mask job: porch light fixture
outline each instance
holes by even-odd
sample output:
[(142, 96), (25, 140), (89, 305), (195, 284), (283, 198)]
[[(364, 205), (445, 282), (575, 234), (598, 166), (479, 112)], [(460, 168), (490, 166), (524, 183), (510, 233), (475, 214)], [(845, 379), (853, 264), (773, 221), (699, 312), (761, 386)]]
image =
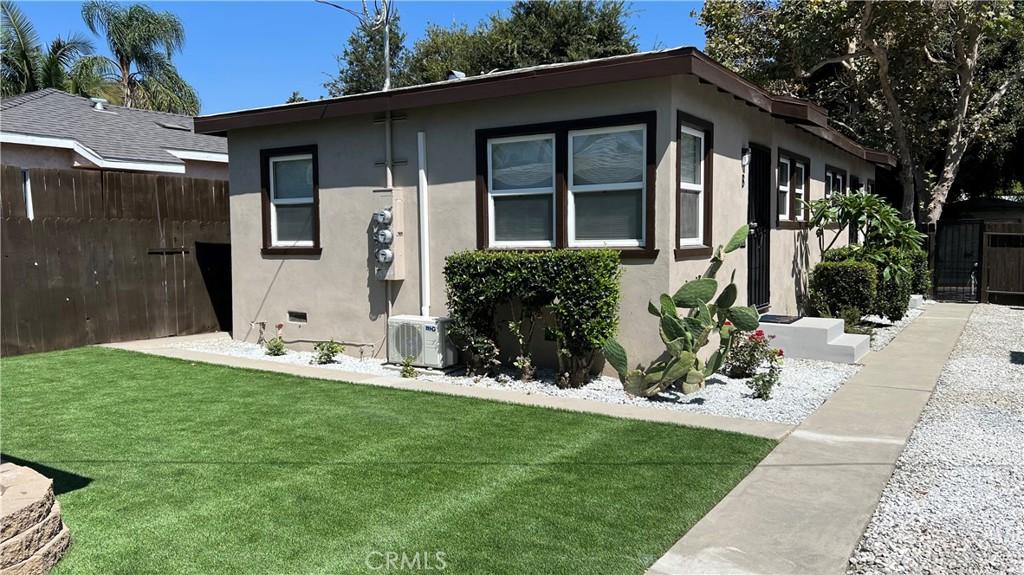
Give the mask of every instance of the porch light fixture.
[(747, 168), (749, 166), (751, 158), (751, 149), (748, 147), (743, 147), (741, 150), (741, 164), (743, 168)]

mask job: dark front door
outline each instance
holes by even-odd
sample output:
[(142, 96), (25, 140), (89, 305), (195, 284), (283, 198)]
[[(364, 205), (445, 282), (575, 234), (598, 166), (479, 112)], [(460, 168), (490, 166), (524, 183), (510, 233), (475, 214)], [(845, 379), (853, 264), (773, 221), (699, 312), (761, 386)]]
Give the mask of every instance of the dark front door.
[(751, 157), (748, 169), (748, 219), (750, 231), (746, 249), (748, 261), (748, 303), (763, 312), (768, 307), (770, 300), (770, 246), (771, 202), (771, 154), (770, 149), (751, 144)]

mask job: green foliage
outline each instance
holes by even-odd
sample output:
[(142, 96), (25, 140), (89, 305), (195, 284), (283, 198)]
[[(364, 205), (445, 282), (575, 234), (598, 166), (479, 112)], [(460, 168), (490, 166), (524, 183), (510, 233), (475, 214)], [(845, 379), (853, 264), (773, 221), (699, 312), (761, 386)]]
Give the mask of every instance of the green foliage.
[(295, 103), (308, 101), (298, 90), (294, 90), (286, 101), (286, 103)]
[[(732, 280), (715, 299), (718, 283), (714, 276), (722, 263), (722, 253), (736, 250), (743, 242), (734, 240), (747, 237), (748, 226), (742, 226), (734, 235), (725, 249), (721, 246), (716, 249), (708, 269), (704, 275), (681, 286), (674, 295), (661, 294), (658, 305), (649, 302), (648, 311), (659, 319), (659, 334), (666, 348), (667, 359), (656, 361), (646, 367), (640, 366), (630, 370), (626, 351), (620, 343), (610, 337), (604, 346), (604, 354), (609, 363), (617, 372), (628, 394), (643, 397), (653, 397), (676, 384), (687, 394), (703, 388), (705, 378), (720, 369), (729, 356), (734, 329), (751, 330), (757, 329), (759, 316), (755, 308), (732, 307), (736, 299), (737, 289)], [(699, 350), (708, 344), (712, 333), (719, 334), (719, 346), (705, 364), (698, 355)], [(679, 315), (679, 307), (690, 309), (685, 318)]]
[(414, 45), (404, 80), (412, 85), (446, 80), (445, 73), (453, 68), (471, 76), (484, 74), (494, 70), (504, 70), (550, 63), (569, 62), (637, 52), (636, 38), (626, 21), (629, 9), (620, 1), (596, 2), (591, 0), (567, 2), (551, 0), (533, 1), (520, 0), (512, 4), (507, 15), (495, 13), (484, 22), (472, 29), (463, 24), (454, 24), (450, 27), (429, 25), (423, 38)]
[(265, 354), (271, 356), (282, 356), (286, 354), (286, 349), (282, 336), (277, 336), (270, 339), (265, 342)]
[[(966, 158), (985, 158), (976, 163), (974, 173), (1001, 171), (1004, 183), (1011, 172), (1013, 146), (1005, 146), (1024, 125), (1024, 95), (1020, 71), (1024, 66), (1024, 3), (1007, 0), (930, 2), (807, 2), (803, 0), (708, 0), (696, 14), (705, 31), (707, 53), (730, 68), (774, 92), (808, 98), (827, 108), (833, 126), (868, 146), (899, 153), (904, 168), (900, 176), (911, 195), (916, 189), (919, 208), (937, 188), (926, 174), (956, 174), (959, 157), (955, 150), (969, 147)], [(960, 178), (968, 191), (972, 181)], [(891, 85), (891, 98), (884, 92)], [(966, 95), (961, 107), (958, 96)]]
[[(337, 56), (338, 72), (323, 84), (330, 97), (378, 91), (383, 88), (385, 77), (384, 54), (384, 26), (375, 26), (371, 20), (381, 17), (377, 11), (368, 19), (362, 20), (350, 35), (341, 54)], [(393, 88), (408, 84), (404, 78), (407, 54), (404, 46), (405, 36), (401, 29), (399, 12), (392, 9), (389, 28), (389, 56), (392, 76), (391, 81)]]
[[(829, 251), (840, 237), (847, 237), (849, 228), (856, 230), (866, 246), (870, 249), (894, 247), (909, 253), (923, 251), (921, 247), (924, 237), (917, 229), (913, 221), (902, 218), (900, 212), (879, 196), (866, 192), (855, 192), (846, 194), (836, 194), (810, 202), (810, 216), (809, 225), (815, 229), (822, 252)], [(828, 244), (825, 244), (825, 234), (830, 231), (834, 233)]]
[[(488, 373), (500, 365), (497, 343), (499, 328), (497, 317), (503, 307), (509, 309), (518, 322), (537, 322), (543, 310), (549, 312), (554, 322), (547, 330), (558, 346), (560, 381), (562, 385), (577, 387), (587, 382), (595, 354), (616, 329), (620, 296), (620, 269), (618, 252), (612, 250), (555, 250), (543, 252), (482, 251), (460, 252), (446, 258), (445, 274), (452, 339), (467, 356), (468, 369), (473, 373)], [(528, 338), (521, 336), (519, 357), (524, 357)]]
[(858, 246), (848, 246), (843, 248), (831, 250), (825, 253), (824, 261), (816, 266), (812, 278), (812, 301), (814, 301), (814, 276), (823, 264), (842, 262), (859, 262), (871, 264), (876, 270), (876, 293), (871, 305), (866, 308), (852, 302), (841, 301), (837, 306), (827, 306), (829, 313), (835, 316), (845, 307), (856, 307), (868, 313), (885, 317), (892, 321), (897, 321), (905, 315), (909, 304), (913, 279), (911, 256), (901, 249), (894, 247), (875, 249)]
[(733, 344), (729, 354), (723, 364), (723, 372), (731, 378), (750, 378), (757, 374), (762, 367), (766, 367), (782, 356), (782, 350), (778, 348), (773, 348), (770, 344), (774, 336), (766, 335), (762, 330), (758, 329), (753, 332), (737, 333), (733, 334)]
[(770, 360), (768, 367), (763, 371), (757, 373), (747, 381), (747, 385), (752, 391), (751, 398), (760, 399), (766, 401), (770, 400), (775, 386), (778, 385), (781, 377), (781, 357)]
[(877, 296), (877, 284), (878, 270), (873, 264), (843, 258), (841, 261), (824, 261), (817, 264), (813, 270), (809, 282), (809, 292), (812, 311), (820, 315), (838, 317), (844, 309), (860, 310), (858, 317), (872, 309)]
[(417, 373), (413, 365), (415, 358), (414, 356), (406, 356), (401, 363), (400, 376), (403, 378), (416, 378)]
[(344, 351), (344, 345), (337, 343), (332, 339), (328, 341), (321, 341), (314, 345), (314, 356), (311, 363), (318, 364), (329, 364), (334, 362), (335, 356)]
[(922, 250), (913, 252), (909, 255), (912, 278), (911, 283), (911, 292), (914, 294), (926, 294), (930, 290), (931, 284), (931, 274), (928, 265), (928, 254)]
[(122, 4), (104, 0), (89, 0), (82, 5), (82, 16), (88, 28), (95, 34), (104, 36), (112, 57), (94, 55), (80, 58), (71, 71), (72, 81), (82, 90), (107, 94), (113, 89), (116, 97), (113, 102), (131, 108), (141, 108), (196, 116), (200, 110), (200, 101), (194, 89), (180, 75), (172, 60), (172, 55), (184, 48), (185, 32), (181, 20), (171, 12), (157, 12), (143, 4)]
[(77, 60), (93, 52), (93, 45), (88, 39), (74, 32), (65, 37), (56, 36), (44, 50), (34, 26), (14, 2), (3, 0), (0, 4), (0, 92), (5, 97), (47, 88), (54, 88), (67, 91), (74, 91), (69, 75)]

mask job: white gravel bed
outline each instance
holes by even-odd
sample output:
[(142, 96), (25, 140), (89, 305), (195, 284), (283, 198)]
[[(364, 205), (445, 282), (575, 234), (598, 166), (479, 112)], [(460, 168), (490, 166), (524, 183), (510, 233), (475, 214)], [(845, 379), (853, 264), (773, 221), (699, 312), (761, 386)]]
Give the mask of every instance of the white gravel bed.
[[(580, 389), (561, 389), (554, 384), (554, 372), (539, 370), (537, 381), (523, 382), (504, 375), (476, 378), (466, 376), (425, 373), (417, 376), (421, 379), (459, 385), (481, 385), (525, 392), (596, 400), (610, 403), (639, 405), (655, 409), (671, 409), (774, 422), (798, 424), (811, 414), (841, 385), (859, 370), (859, 366), (801, 359), (786, 358), (779, 385), (774, 390), (772, 399), (766, 401), (750, 397), (751, 391), (742, 380), (716, 375), (709, 379), (705, 389), (690, 395), (684, 395), (678, 392), (667, 392), (653, 400), (632, 397), (625, 393), (620, 382), (616, 378), (599, 377)], [(311, 352), (290, 351), (284, 356), (267, 356), (261, 346), (227, 339), (182, 342), (179, 347), (202, 352), (252, 358), (284, 363), (308, 365), (313, 356)], [(398, 372), (394, 366), (386, 367), (380, 359), (361, 359), (340, 354), (334, 363), (316, 367), (376, 375), (396, 376)]]
[(941, 375), (936, 388), (897, 465), (859, 547), (850, 558), (849, 575), (911, 573), (1024, 573), (1024, 309), (978, 304)]

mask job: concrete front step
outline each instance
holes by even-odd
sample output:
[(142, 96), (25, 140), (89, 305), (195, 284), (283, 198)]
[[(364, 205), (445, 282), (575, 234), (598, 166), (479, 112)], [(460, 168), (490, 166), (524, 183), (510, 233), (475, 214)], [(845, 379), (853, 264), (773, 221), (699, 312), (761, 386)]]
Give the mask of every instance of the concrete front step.
[(870, 336), (844, 333), (844, 321), (840, 319), (805, 317), (789, 324), (773, 323), (763, 323), (759, 326), (767, 334), (775, 336), (772, 345), (783, 349), (787, 357), (821, 360), (843, 363), (857, 363), (870, 351)]

